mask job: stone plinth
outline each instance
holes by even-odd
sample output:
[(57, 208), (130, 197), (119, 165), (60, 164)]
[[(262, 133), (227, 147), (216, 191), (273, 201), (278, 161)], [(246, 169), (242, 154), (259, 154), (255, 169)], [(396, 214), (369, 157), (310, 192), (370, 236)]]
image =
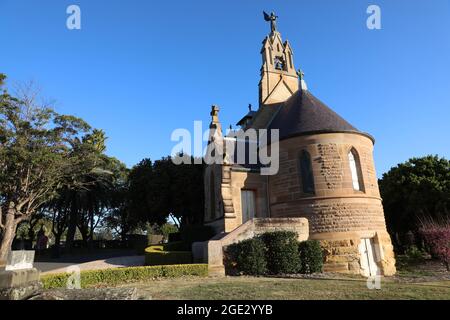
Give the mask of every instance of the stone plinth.
[(0, 300), (20, 300), (25, 299), (31, 296), (37, 292), (41, 287), (39, 280), (39, 271), (34, 268), (30, 269), (7, 271), (0, 271)]
[(25, 299), (33, 295), (41, 288), (41, 284), (39, 280), (39, 271), (33, 267), (34, 257), (34, 251), (11, 251), (8, 255), (8, 260), (3, 265), (0, 261), (0, 300), (20, 300)]

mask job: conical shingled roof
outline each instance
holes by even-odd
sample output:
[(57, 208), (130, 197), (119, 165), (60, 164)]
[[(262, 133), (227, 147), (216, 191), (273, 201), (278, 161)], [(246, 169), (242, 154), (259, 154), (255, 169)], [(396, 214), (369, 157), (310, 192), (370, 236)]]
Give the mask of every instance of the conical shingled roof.
[(333, 133), (346, 132), (363, 134), (374, 140), (371, 136), (360, 131), (349, 123), (314, 96), (308, 90), (300, 90), (295, 93), (285, 102), (281, 105), (267, 129), (279, 129), (280, 140), (299, 135), (318, 133)]

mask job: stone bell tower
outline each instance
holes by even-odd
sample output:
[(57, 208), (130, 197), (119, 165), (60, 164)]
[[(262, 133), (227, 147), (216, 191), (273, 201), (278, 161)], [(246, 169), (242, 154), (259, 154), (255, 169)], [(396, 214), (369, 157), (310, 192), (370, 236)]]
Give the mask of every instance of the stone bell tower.
[(261, 79), (259, 85), (259, 99), (260, 105), (268, 105), (286, 101), (291, 95), (299, 89), (299, 77), (296, 71), (293, 58), (293, 52), (288, 40), (283, 43), (281, 35), (277, 30), (276, 25), (277, 16), (273, 13), (270, 16), (264, 12), (265, 20), (271, 22), (271, 32), (264, 40), (261, 52), (262, 58)]

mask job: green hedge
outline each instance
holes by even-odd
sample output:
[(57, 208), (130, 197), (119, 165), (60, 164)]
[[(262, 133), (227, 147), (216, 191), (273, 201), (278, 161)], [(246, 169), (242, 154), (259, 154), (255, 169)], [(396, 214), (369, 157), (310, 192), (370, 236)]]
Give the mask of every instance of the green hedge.
[(307, 274), (322, 272), (323, 266), (323, 251), (320, 245), (320, 242), (316, 240), (310, 240), (304, 241), (299, 243), (299, 252), (301, 264), (300, 273)]
[(258, 238), (251, 238), (229, 246), (225, 250), (225, 266), (228, 272), (231, 273), (241, 272), (247, 275), (262, 275), (267, 273), (267, 264), (265, 254), (266, 249), (263, 241)]
[(209, 240), (216, 235), (215, 229), (210, 226), (200, 225), (189, 225), (183, 226), (180, 230), (181, 236), (181, 240), (185, 243), (187, 250), (191, 250), (192, 243), (197, 242), (201, 242)]
[[(205, 277), (208, 276), (208, 264), (192, 264), (190, 265), (175, 265), (157, 266), (137, 267), (117, 268), (100, 270), (84, 271), (80, 272), (81, 282), (81, 287), (84, 288), (102, 286), (113, 286), (125, 283), (136, 282), (166, 277), (197, 276)], [(67, 281), (71, 274), (65, 273), (61, 274), (55, 274), (45, 275), (41, 277), (41, 280), (45, 289), (60, 288), (66, 287)]]
[(296, 232), (282, 231), (264, 233), (259, 236), (230, 245), (224, 249), (224, 263), (227, 274), (232, 275), (244, 274), (251, 275), (280, 274), (311, 273), (315, 273), (322, 272), (323, 266), (323, 251), (318, 240), (313, 240), (305, 241), (298, 243)]
[(174, 250), (178, 250), (180, 244), (174, 243), (170, 244), (151, 246), (145, 249), (145, 264), (149, 266), (165, 265), (184, 264), (188, 264), (192, 263), (192, 253), (189, 251), (170, 251), (167, 249)]
[(268, 232), (261, 235), (260, 236), (266, 247), (266, 258), (268, 271), (272, 274), (288, 274), (297, 273), (300, 269), (300, 259), (298, 246), (297, 235), (295, 232), (287, 231), (277, 231), (273, 232)]
[(190, 251), (190, 249), (188, 250), (184, 249), (186, 248), (184, 243), (182, 241), (178, 241), (176, 242), (170, 242), (162, 245), (164, 251)]

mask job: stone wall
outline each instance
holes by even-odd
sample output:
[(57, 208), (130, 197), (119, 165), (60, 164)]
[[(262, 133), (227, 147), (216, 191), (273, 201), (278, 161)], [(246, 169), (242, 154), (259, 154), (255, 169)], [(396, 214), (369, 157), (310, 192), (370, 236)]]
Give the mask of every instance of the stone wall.
[(317, 152), (319, 155), (315, 160), (320, 168), (320, 176), (326, 183), (325, 187), (329, 189), (338, 189), (342, 188), (343, 178), (344, 173), (343, 166), (343, 160), (339, 153), (338, 145), (334, 143), (328, 143), (324, 144), (317, 144)]
[(256, 218), (263, 218), (268, 217), (267, 200), (267, 191), (266, 186), (267, 176), (262, 176), (258, 173), (254, 173), (243, 171), (239, 171), (231, 168), (230, 172), (231, 176), (230, 182), (231, 198), (233, 206), (233, 214), (226, 215), (225, 228), (225, 232), (231, 232), (243, 223), (242, 218), (241, 190), (251, 190), (255, 192)]
[[(278, 174), (269, 178), (270, 217), (305, 217), (309, 220), (310, 238), (320, 239), (327, 253), (326, 260), (326, 270), (360, 273), (360, 255), (358, 248), (362, 238), (375, 238), (380, 250), (378, 263), (384, 274), (395, 274), (395, 261), (390, 238), (386, 230), (384, 214), (378, 186), (372, 154), (373, 150), (373, 141), (365, 135), (349, 133), (330, 133), (296, 137), (280, 142), (280, 170)], [(310, 154), (311, 158), (315, 190), (315, 194), (305, 194), (302, 190), (299, 163), (299, 159), (301, 151), (305, 150)], [(352, 149), (356, 150), (361, 171), (362, 179), (362, 187), (360, 191), (353, 188), (348, 154)]]
[(310, 223), (310, 233), (342, 232), (366, 230), (378, 230), (385, 231), (386, 229), (382, 206), (380, 200), (368, 198), (356, 197), (354, 198), (342, 198), (308, 199), (292, 201), (288, 203), (281, 203), (272, 205), (272, 217), (296, 217), (301, 216), (307, 218)]
[(324, 267), (324, 272), (337, 272), (361, 274), (361, 255), (359, 250), (359, 246), (362, 238), (368, 238), (373, 239), (375, 252), (375, 260), (378, 266), (384, 275), (392, 275), (396, 273), (395, 264), (395, 258), (389, 234), (384, 231), (369, 231), (349, 232), (327, 233), (316, 233), (309, 238), (319, 240), (324, 251), (324, 258), (325, 262)]
[[(270, 191), (270, 203), (275, 204), (309, 197), (310, 195), (302, 193), (301, 179), (299, 173), (299, 158), (302, 150), (306, 150), (311, 157), (315, 189), (314, 197), (343, 196), (356, 196), (373, 197), (380, 198), (373, 157), (373, 141), (364, 135), (345, 133), (330, 133), (296, 137), (280, 142), (280, 169), (278, 174), (270, 177), (269, 183)], [(364, 191), (357, 191), (353, 189), (351, 173), (348, 160), (348, 153), (352, 148), (356, 149), (360, 161)]]

